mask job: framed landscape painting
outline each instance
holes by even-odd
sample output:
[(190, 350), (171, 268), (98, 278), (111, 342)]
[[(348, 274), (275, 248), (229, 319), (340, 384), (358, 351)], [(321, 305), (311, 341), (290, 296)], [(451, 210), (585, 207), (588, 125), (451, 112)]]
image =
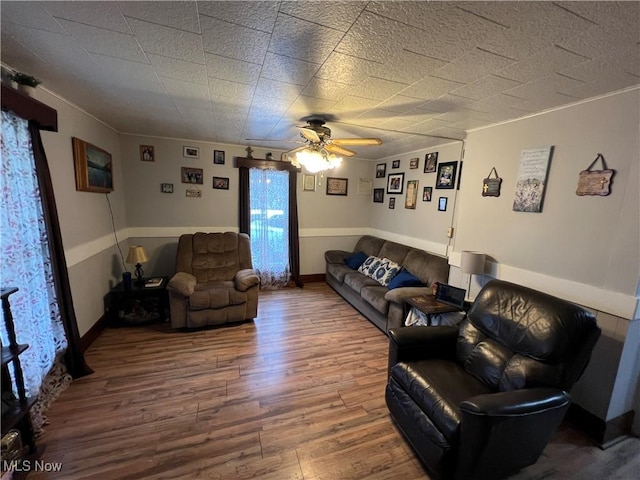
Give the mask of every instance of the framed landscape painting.
[(112, 160), (112, 156), (106, 151), (80, 139), (73, 137), (72, 142), (75, 169), (76, 185), (76, 190), (99, 193), (108, 193), (113, 191)]

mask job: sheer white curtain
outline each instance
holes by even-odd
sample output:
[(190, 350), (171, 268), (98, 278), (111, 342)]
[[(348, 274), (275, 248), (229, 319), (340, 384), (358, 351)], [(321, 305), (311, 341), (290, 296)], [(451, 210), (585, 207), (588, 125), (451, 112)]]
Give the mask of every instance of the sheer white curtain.
[[(44, 217), (27, 121), (3, 110), (0, 167), (0, 282), (3, 288), (16, 287), (20, 290), (9, 297), (18, 343), (30, 345), (20, 357), (28, 396), (41, 396), (32, 414), (36, 431), (41, 427), (41, 413), (55, 397), (52, 391), (61, 391), (70, 383), (71, 377), (67, 374), (61, 357), (67, 347), (67, 343), (56, 297)], [(1, 331), (3, 346), (9, 342), (4, 327)], [(57, 370), (56, 375), (49, 375), (53, 370)]]
[(250, 192), (250, 231), (253, 267), (261, 278), (261, 289), (274, 289), (286, 286), (291, 276), (289, 262), (289, 172), (251, 168), (249, 172)]

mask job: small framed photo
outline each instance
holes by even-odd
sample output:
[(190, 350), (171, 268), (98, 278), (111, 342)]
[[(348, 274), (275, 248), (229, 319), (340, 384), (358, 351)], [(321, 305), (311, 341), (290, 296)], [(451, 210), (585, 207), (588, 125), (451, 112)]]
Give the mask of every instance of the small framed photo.
[(341, 195), (346, 196), (348, 189), (348, 178), (327, 177), (326, 195)]
[(213, 180), (213, 187), (214, 189), (218, 189), (229, 190), (229, 178), (225, 177), (215, 177), (214, 175)]
[(154, 146), (148, 145), (140, 145), (140, 159), (141, 161), (145, 161), (154, 162), (155, 160), (154, 150)]
[(455, 185), (457, 166), (457, 162), (452, 162), (439, 163), (437, 171), (436, 189), (453, 189)]
[(389, 209), (395, 209), (395, 197), (390, 197), (389, 200)]
[(218, 150), (214, 150), (213, 159), (213, 163), (216, 164), (224, 165), (225, 163), (225, 151)]
[(400, 160), (393, 160), (392, 163), (392, 168), (395, 169), (400, 168)]
[(438, 204), (438, 211), (446, 211), (447, 207), (447, 202), (448, 198), (446, 197), (439, 197)]
[(422, 200), (425, 202), (431, 202), (432, 198), (432, 187), (424, 187), (423, 190), (423, 196)]
[(164, 193), (173, 193), (173, 184), (171, 183), (161, 183), (161, 192)]
[(404, 173), (398, 173), (394, 174), (388, 174), (387, 189), (386, 194), (402, 194), (404, 185)]
[(303, 191), (315, 191), (316, 189), (316, 176), (314, 175), (307, 174), (303, 174)]
[(419, 158), (418, 157), (410, 159), (410, 169), (417, 169), (419, 164)]
[(384, 201), (384, 189), (382, 188), (375, 188), (373, 192), (373, 202), (376, 203), (383, 203)]
[(199, 148), (197, 147), (187, 146), (183, 146), (183, 157), (197, 159), (199, 158)]
[(201, 198), (202, 196), (202, 192), (199, 188), (195, 187), (190, 187), (186, 189), (185, 193), (186, 197), (193, 198)]
[(424, 173), (432, 173), (436, 171), (437, 160), (438, 156), (438, 152), (434, 152), (430, 153), (425, 154), (425, 160)]
[(377, 164), (376, 167), (376, 178), (384, 178), (386, 174), (386, 163), (381, 163), (383, 164)]
[(405, 208), (410, 209), (414, 209), (416, 208), (419, 180), (409, 180), (407, 183), (407, 189), (405, 201)]
[(182, 183), (199, 184), (203, 184), (203, 169), (199, 168), (181, 167), (181, 178)]

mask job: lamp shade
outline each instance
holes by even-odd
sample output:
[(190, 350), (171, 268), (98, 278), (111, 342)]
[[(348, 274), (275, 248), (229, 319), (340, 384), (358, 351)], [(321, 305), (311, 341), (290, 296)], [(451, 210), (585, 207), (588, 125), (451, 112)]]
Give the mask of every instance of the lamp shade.
[(130, 246), (126, 260), (126, 263), (133, 264), (143, 263), (149, 260), (145, 251), (142, 246)]
[(461, 259), (461, 272), (465, 274), (479, 274), (484, 273), (485, 259), (486, 255), (482, 253), (469, 251), (463, 251)]

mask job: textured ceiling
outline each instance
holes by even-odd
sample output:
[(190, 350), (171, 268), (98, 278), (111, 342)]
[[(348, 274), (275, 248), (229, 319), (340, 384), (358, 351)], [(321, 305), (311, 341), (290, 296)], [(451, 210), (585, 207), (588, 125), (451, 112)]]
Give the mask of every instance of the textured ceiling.
[(303, 125), (302, 118), (316, 113), (328, 116), (334, 137), (378, 136), (385, 141), (381, 147), (354, 147), (360, 158), (375, 159), (424, 148), (443, 142), (434, 137), (464, 138), (466, 130), (527, 115), (640, 84), (640, 2), (339, 2), (205, 1), (156, 2), (1, 2), (1, 63), (36, 76), (51, 90), (122, 132), (285, 149), (297, 147), (296, 143), (250, 141), (246, 138), (298, 140), (296, 125)]

